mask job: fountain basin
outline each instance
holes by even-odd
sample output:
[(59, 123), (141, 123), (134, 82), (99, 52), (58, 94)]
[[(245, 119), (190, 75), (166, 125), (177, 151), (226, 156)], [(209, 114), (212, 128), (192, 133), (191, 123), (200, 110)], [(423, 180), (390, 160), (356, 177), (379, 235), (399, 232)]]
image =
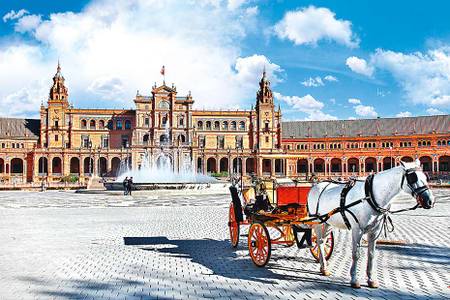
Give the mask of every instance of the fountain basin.
[[(227, 184), (222, 182), (206, 183), (189, 182), (177, 183), (155, 183), (133, 183), (133, 190), (138, 191), (161, 190), (206, 190), (206, 189), (210, 190), (214, 190), (225, 187)], [(123, 182), (107, 182), (103, 184), (107, 190), (118, 190), (123, 191)]]

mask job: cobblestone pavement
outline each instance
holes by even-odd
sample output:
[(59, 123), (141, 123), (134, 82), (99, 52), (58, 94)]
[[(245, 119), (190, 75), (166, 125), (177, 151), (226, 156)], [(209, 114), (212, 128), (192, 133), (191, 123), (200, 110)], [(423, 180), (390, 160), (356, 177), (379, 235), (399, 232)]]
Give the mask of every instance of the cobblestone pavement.
[[(203, 196), (138, 195), (131, 197), (104, 195), (91, 195), (52, 191), (43, 193), (21, 192), (0, 192), (0, 299), (181, 299), (212, 298), (235, 299), (356, 299), (364, 298), (379, 299), (435, 299), (450, 298), (450, 191), (437, 190), (438, 202), (434, 209), (426, 211), (422, 209), (394, 216), (396, 230), (388, 239), (408, 241), (406, 245), (379, 245), (377, 270), (381, 288), (373, 291), (365, 286), (359, 290), (349, 289), (350, 235), (345, 231), (336, 231), (336, 249), (330, 261), (332, 277), (319, 276), (319, 269), (308, 250), (279, 247), (273, 250), (271, 260), (266, 268), (255, 268), (249, 258), (244, 230), (238, 250), (230, 248), (228, 237), (227, 218), (229, 197), (222, 195)], [(363, 259), (359, 273), (363, 284), (365, 259)], [(398, 205), (409, 205), (400, 199)]]

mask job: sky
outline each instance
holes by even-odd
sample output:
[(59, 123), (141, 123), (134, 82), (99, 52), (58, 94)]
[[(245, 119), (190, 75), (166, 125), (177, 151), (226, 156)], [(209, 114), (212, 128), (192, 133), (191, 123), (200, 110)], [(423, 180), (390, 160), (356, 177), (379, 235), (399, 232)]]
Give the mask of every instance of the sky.
[(191, 92), (197, 109), (250, 109), (254, 104), (259, 81), (264, 67), (271, 82), (276, 104), (281, 106), (284, 120), (324, 120), (449, 114), (450, 110), (450, 23), (448, 19), (450, 1), (333, 0), (313, 1), (287, 0), (95, 0), (87, 1), (2, 0), (0, 6), (0, 116), (17, 117), (37, 117), (40, 104), (46, 102), (59, 58), (69, 92), (69, 101), (79, 108), (133, 108), (135, 94), (150, 95), (153, 84), (162, 85), (161, 67), (165, 65), (167, 85), (175, 84), (179, 97)]

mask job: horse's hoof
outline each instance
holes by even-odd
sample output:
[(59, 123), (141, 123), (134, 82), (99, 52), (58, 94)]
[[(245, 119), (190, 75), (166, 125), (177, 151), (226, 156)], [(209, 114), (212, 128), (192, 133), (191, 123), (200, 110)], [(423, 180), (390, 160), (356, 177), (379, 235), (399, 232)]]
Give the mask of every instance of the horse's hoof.
[(369, 280), (368, 283), (369, 288), (378, 288), (379, 286), (379, 285), (378, 281), (374, 280)]
[(321, 273), (323, 276), (330, 276), (331, 274), (331, 272), (327, 270), (323, 270), (322, 268)]
[(359, 282), (358, 281), (356, 282), (351, 282), (351, 287), (356, 289), (360, 289), (361, 287)]

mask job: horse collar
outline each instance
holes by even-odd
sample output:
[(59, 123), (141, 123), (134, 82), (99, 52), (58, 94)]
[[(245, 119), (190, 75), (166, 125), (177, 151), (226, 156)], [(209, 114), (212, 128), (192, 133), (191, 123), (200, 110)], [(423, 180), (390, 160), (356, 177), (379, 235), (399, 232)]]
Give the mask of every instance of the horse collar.
[(372, 209), (381, 214), (383, 214), (389, 211), (389, 209), (386, 209), (380, 206), (377, 202), (373, 193), (373, 185), (374, 175), (372, 174), (367, 177), (367, 178), (365, 182), (365, 197), (372, 208)]

